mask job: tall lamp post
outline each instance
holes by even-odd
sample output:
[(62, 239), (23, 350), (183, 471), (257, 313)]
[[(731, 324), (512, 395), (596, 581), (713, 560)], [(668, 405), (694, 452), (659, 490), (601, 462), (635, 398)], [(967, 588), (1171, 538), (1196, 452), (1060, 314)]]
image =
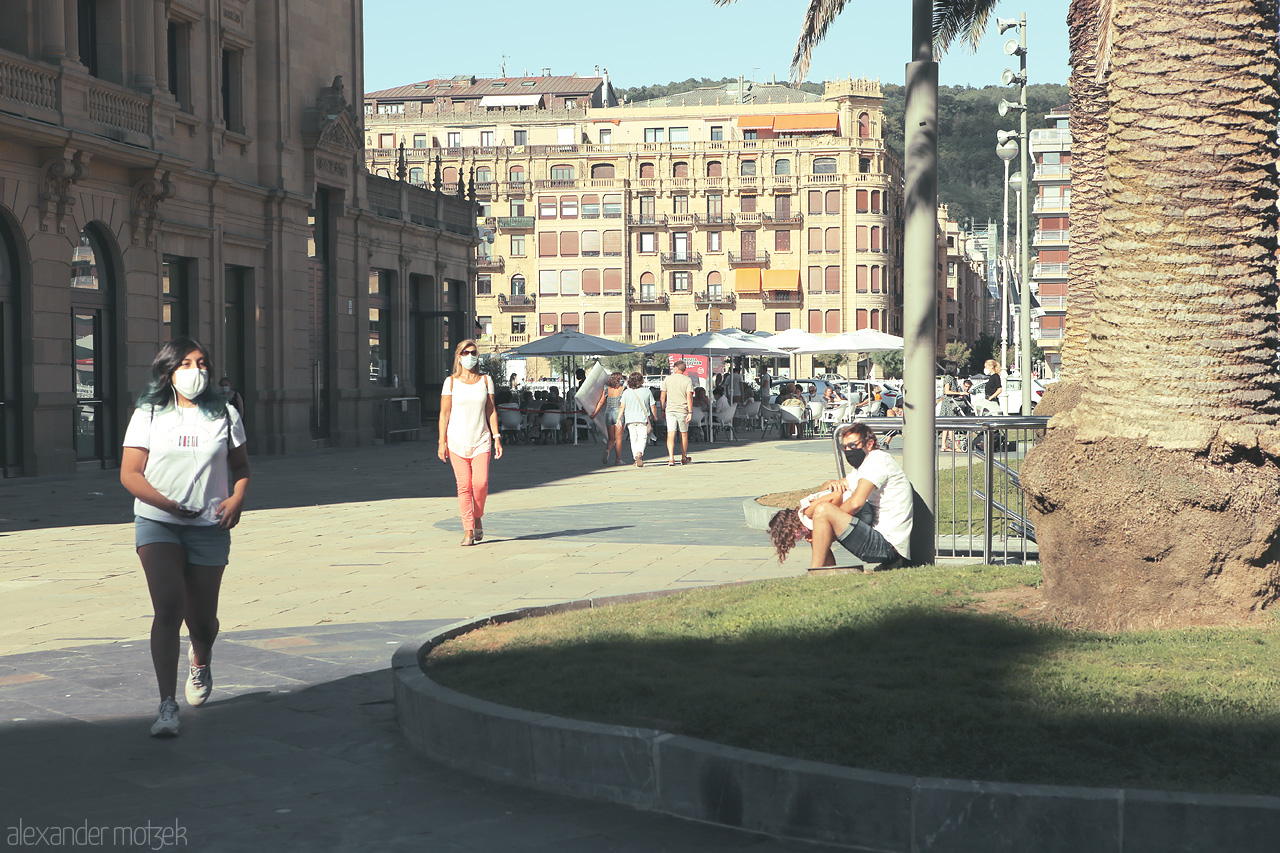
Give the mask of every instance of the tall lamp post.
[(1017, 131), (997, 131), (997, 140), (996, 153), (1003, 162), (1004, 170), (1003, 197), (1003, 216), (1002, 245), (998, 266), (1001, 284), (1001, 323), (1000, 328), (1001, 340), (1000, 363), (1002, 368), (1006, 364), (1009, 314), (1009, 290), (1008, 286), (1009, 272), (1008, 260), (1009, 256), (1009, 235), (1008, 194), (1010, 161), (1019, 153), (1019, 145)]
[(1019, 85), (1019, 102), (1001, 101), (998, 108), (1000, 115), (1006, 115), (1011, 108), (1020, 111), (1020, 138), (1023, 143), (1020, 147), (1021, 196), (1026, 202), (1020, 205), (1019, 217), (1020, 267), (1021, 279), (1018, 336), (1020, 355), (1018, 361), (1022, 377), (1021, 388), (1021, 413), (1025, 416), (1031, 413), (1031, 401), (1030, 266), (1029, 215), (1032, 203), (1029, 191), (1030, 176), (1028, 135), (1026, 14), (1022, 13), (1018, 19), (996, 19), (1000, 34), (1017, 27), (1018, 37), (1009, 39), (1003, 47), (1006, 54), (1018, 57), (1020, 62), (1019, 73), (1006, 69), (1001, 78), (1005, 85)]

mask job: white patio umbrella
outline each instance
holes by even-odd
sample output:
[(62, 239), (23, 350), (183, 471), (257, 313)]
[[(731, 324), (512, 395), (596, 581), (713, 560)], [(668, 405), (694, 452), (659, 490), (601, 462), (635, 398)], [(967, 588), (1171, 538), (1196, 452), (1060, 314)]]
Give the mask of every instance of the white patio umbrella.
[[(660, 352), (672, 352), (702, 355), (786, 355), (785, 351), (772, 347), (769, 342), (773, 339), (757, 339), (750, 336), (739, 337), (721, 332), (705, 332), (698, 335), (679, 335), (635, 348), (637, 352), (655, 353)], [(709, 435), (713, 442), (714, 432), (714, 410), (709, 417), (710, 430)]]
[[(505, 352), (504, 355), (532, 356), (545, 358), (575, 356), (601, 356), (628, 353), (634, 348), (629, 344), (570, 330), (562, 330), (530, 342)], [(578, 444), (578, 431), (575, 424), (573, 431), (574, 444)], [(576, 415), (570, 411), (568, 415), (576, 420)]]
[(798, 351), (803, 352), (803, 347), (819, 345), (823, 341), (821, 337), (805, 331), (797, 327), (793, 327), (768, 337), (768, 345), (787, 351), (791, 354), (791, 371), (793, 379), (797, 372), (795, 357)]
[(869, 329), (864, 329), (854, 332), (847, 332), (828, 338), (819, 340), (812, 344), (798, 347), (794, 351), (801, 354), (809, 354), (855, 352), (865, 353), (891, 351), (903, 349), (904, 339), (899, 337)]
[(871, 329), (861, 329), (853, 332), (846, 332), (817, 342), (811, 345), (798, 348), (795, 352), (805, 354), (828, 353), (870, 353), (903, 350), (904, 338)]
[(629, 344), (570, 330), (563, 330), (506, 351), (504, 355), (513, 355), (543, 357), (558, 357), (580, 355), (599, 356), (628, 353), (634, 348)]

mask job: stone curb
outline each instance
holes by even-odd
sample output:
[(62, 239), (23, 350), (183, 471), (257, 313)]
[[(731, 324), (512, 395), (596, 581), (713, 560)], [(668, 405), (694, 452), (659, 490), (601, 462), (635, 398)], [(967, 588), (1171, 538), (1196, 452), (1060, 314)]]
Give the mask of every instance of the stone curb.
[(776, 507), (767, 507), (759, 504), (755, 498), (749, 498), (743, 502), (743, 507), (746, 525), (753, 529), (768, 530), (770, 520), (780, 509)]
[(676, 594), (682, 589), (578, 600), (493, 614), (458, 622), (398, 647), (391, 661), (397, 722), (413, 748), (432, 760), (481, 777), (567, 795), (610, 802), (784, 838), (841, 845), (872, 853), (930, 853), (934, 851), (1036, 851), (1040, 853), (1218, 853), (1273, 853), (1280, 828), (1280, 798), (983, 782), (890, 774), (787, 758), (653, 730), (579, 721), (509, 707), (470, 697), (434, 683), (422, 670), (421, 661), (436, 645), (484, 625)]

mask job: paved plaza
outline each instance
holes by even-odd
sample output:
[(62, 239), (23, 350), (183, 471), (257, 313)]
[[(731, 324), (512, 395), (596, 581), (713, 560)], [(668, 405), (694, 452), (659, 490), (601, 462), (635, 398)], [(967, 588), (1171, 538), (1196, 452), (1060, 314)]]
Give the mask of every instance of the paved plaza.
[(409, 751), (394, 722), (388, 661), (398, 645), (437, 626), (482, 614), (572, 599), (804, 574), (808, 555), (796, 552), (780, 567), (764, 534), (743, 524), (742, 500), (761, 493), (810, 486), (835, 474), (830, 439), (694, 444), (692, 465), (669, 468), (662, 450), (650, 449), (646, 468), (600, 465), (601, 444), (511, 447), (493, 467), (484, 543), (463, 549), (451, 468), (435, 458), (435, 441), (252, 458), (253, 483), (223, 586), (214, 696), (202, 709), (182, 708), (182, 736), (166, 742), (146, 736), (157, 702), (147, 643), (152, 608), (133, 548), (131, 501), (112, 470), (69, 477), (0, 481), (0, 850), (26, 838), (33, 849), (53, 849), (54, 827), (99, 833), (101, 849), (149, 849), (234, 850), (618, 851), (813, 850), (815, 845), (786, 842), (619, 807), (513, 788), (451, 772)]

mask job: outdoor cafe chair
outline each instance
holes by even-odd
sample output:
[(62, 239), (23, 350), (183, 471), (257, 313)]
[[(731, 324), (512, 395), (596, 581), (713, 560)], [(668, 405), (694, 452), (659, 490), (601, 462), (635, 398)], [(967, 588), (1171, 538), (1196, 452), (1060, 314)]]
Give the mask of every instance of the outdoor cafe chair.
[(759, 417), (760, 405), (759, 401), (753, 400), (745, 404), (738, 405), (736, 411), (736, 419), (742, 422), (744, 426), (749, 427), (758, 423)]
[(717, 418), (714, 423), (713, 428), (713, 437), (716, 432), (726, 436), (731, 440), (736, 440), (736, 433), (734, 429), (735, 417), (738, 406), (737, 404), (732, 404), (725, 410), (723, 419)]
[(703, 440), (708, 440), (706, 424), (706, 412), (698, 406), (693, 406), (691, 413), (691, 417), (689, 425), (689, 432), (692, 434), (696, 429), (703, 434)]
[(514, 404), (504, 404), (496, 406), (500, 433), (504, 435), (509, 435), (513, 443), (518, 442), (521, 436), (528, 437), (527, 425), (522, 414)]
[(559, 440), (562, 417), (562, 413), (557, 411), (548, 411), (542, 413), (539, 422), (539, 432), (542, 443), (547, 443), (549, 437), (558, 444)]
[(759, 410), (761, 429), (761, 440), (767, 435), (770, 429), (774, 430), (780, 437), (781, 433), (782, 418), (781, 407), (773, 404), (769, 404), (761, 403)]

